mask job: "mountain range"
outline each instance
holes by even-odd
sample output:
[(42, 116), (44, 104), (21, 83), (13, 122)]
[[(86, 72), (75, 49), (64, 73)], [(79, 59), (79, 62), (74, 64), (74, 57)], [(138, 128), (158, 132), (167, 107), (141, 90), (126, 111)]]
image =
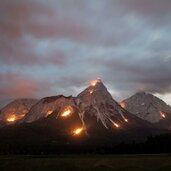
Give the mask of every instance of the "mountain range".
[(114, 100), (101, 80), (97, 79), (90, 82), (90, 86), (75, 97), (71, 96), (67, 97), (60, 95), (43, 98), (39, 100), (35, 99), (23, 99), (17, 100), (9, 104), (2, 109), (1, 108), (0, 121), (1, 126), (0, 131), (1, 147), (6, 147), (6, 144), (14, 144), (18, 147), (19, 143), (22, 146), (30, 146), (27, 148), (44, 145), (57, 146), (59, 150), (73, 147), (74, 146), (84, 146), (84, 148), (102, 146), (111, 146), (115, 144), (123, 142), (144, 141), (149, 136), (160, 135), (158, 134), (168, 133), (171, 125), (171, 107), (169, 106), (161, 100), (151, 94), (143, 92), (138, 93), (120, 103)]

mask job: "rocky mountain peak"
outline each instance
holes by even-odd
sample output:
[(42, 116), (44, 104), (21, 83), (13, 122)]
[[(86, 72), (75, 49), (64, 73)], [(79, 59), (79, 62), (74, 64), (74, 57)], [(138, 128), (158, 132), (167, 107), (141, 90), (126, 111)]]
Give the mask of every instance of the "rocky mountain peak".
[(165, 119), (166, 117), (164, 113), (168, 113), (171, 112), (171, 107), (168, 105), (163, 101), (157, 97), (152, 94), (145, 92), (139, 92), (129, 98), (121, 102), (125, 104), (125, 109), (139, 117), (150, 122), (154, 123), (158, 122), (162, 119)]
[(113, 124), (117, 127), (119, 127), (120, 120), (125, 120), (127, 121), (125, 117), (124, 118), (123, 110), (119, 104), (114, 100), (101, 80), (92, 80), (94, 81), (90, 82), (90, 86), (87, 88), (76, 97), (76, 102), (79, 107), (81, 116), (85, 120), (90, 120), (84, 118), (92, 117), (96, 118), (97, 122), (101, 122), (107, 129), (109, 126), (109, 125)]

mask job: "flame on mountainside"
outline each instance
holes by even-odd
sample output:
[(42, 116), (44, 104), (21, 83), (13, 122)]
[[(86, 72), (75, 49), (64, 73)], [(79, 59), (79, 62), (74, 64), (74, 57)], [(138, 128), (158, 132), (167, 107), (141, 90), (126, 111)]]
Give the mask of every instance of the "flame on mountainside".
[(129, 122), (127, 118), (124, 118), (125, 123), (126, 122)]
[(63, 117), (67, 117), (73, 113), (73, 108), (70, 106), (68, 106), (62, 111), (61, 116)]
[(124, 121), (128, 123), (128, 120), (123, 114), (121, 115), (124, 120)]
[(100, 79), (98, 79), (90, 81), (89, 85), (92, 86), (96, 86), (97, 84), (97, 83), (101, 82)]
[(120, 102), (120, 106), (125, 109), (126, 107), (126, 106), (125, 102), (121, 101), (123, 102)]
[(92, 94), (93, 94), (94, 91), (93, 90), (89, 90), (89, 93)]
[(79, 135), (80, 135), (83, 130), (83, 128), (78, 128), (73, 131), (73, 135), (76, 135), (74, 136)]
[(118, 123), (114, 122), (113, 123), (116, 128), (119, 128), (120, 126)]
[(119, 128), (121, 126), (119, 124), (110, 119), (110, 120), (116, 128)]
[(53, 112), (53, 110), (49, 110), (46, 115), (46, 117), (52, 114)]
[(10, 116), (6, 119), (7, 121), (8, 122), (14, 122), (16, 119), (16, 117), (13, 113), (12, 115), (8, 115)]
[(26, 115), (24, 114), (17, 115), (15, 114), (12, 114), (8, 115), (8, 117), (6, 119), (7, 122), (15, 122), (17, 120), (23, 119), (22, 118)]
[(164, 112), (160, 111), (160, 114), (162, 118), (166, 118), (166, 116)]

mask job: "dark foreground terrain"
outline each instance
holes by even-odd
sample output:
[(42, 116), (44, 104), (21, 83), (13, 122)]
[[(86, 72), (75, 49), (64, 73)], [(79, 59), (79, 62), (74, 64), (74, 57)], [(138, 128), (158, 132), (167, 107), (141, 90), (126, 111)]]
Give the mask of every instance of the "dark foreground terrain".
[(27, 171), (35, 171), (33, 170), (40, 171), (38, 170), (45, 171), (56, 171), (58, 170), (63, 171), (67, 171), (71, 170), (78, 171), (78, 170), (83, 171), (91, 171), (89, 170), (98, 171), (153, 171), (167, 171), (171, 170), (171, 155), (165, 154), (163, 155), (90, 155), (66, 155), (50, 156), (46, 155), (36, 156), (23, 156), (19, 155), (9, 156), (0, 156), (0, 170), (3, 171), (20, 171), (18, 170)]

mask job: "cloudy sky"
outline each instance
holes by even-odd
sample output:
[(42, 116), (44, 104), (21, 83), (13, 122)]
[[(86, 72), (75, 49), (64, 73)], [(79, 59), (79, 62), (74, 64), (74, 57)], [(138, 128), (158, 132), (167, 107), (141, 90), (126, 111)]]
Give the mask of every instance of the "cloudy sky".
[(34, 97), (39, 98), (56, 94), (75, 95), (80, 91), (84, 89), (87, 81), (100, 77), (106, 85), (116, 100), (120, 100), (129, 96), (138, 91), (144, 90), (152, 93), (160, 97), (171, 105), (171, 1), (169, 0), (47, 0), (0, 0), (0, 107), (11, 99), (25, 97)]

